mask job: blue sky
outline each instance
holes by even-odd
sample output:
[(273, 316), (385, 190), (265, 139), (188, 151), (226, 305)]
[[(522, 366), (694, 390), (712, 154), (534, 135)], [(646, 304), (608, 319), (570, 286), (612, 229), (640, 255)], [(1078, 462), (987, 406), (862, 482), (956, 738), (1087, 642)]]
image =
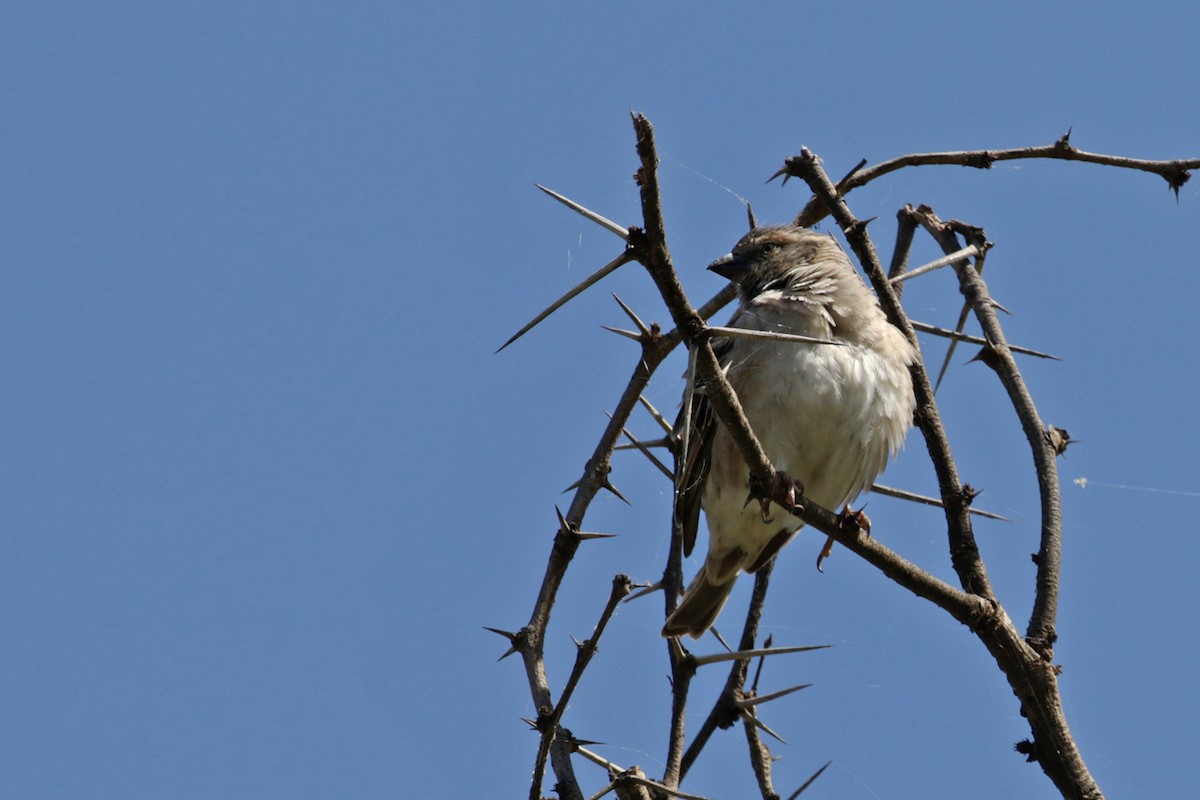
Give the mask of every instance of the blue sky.
[[(807, 199), (799, 184), (764, 181), (804, 144), (834, 173), (908, 152), (1049, 144), (1067, 130), (1078, 148), (1148, 158), (1196, 157), (1200, 120), (1193, 3), (1008, 5), (1001, 9), (929, 2), (898, 12), (893, 4), (453, 3), (418, 10), (391, 3), (13, 3), (0, 16), (0, 645), (0, 795), (17, 798), (524, 797), (537, 741), (519, 717), (534, 715), (521, 666), (483, 626), (518, 629), (529, 616), (565, 488), (576, 479), (636, 358), (633, 346), (598, 326), (623, 323), (612, 290), (650, 321), (668, 317), (637, 265), (627, 267), (500, 355), (492, 351), (542, 306), (619, 252), (619, 241), (540, 194), (536, 180), (626, 225), (639, 221), (630, 109), (656, 124), (671, 251), (693, 301), (708, 299), (722, 282), (702, 269), (744, 232), (743, 195), (764, 222), (787, 222)], [(1159, 178), (1079, 164), (1020, 162), (981, 172), (949, 167), (902, 172), (850, 196), (888, 254), (897, 207), (910, 201), (985, 227), (994, 242), (987, 275), (1013, 341), (1064, 356), (1063, 363), (1022, 362), (1043, 417), (1080, 439), (1062, 462), (1066, 542), (1058, 657), (1069, 721), (1091, 769), (1110, 796), (1158, 796), (1199, 781), (1195, 626), (1198, 503), (1195, 339), (1200, 186), (1185, 185), (1178, 204)], [(829, 758), (835, 763), (812, 790), (820, 797), (1055, 797), (1051, 784), (1011, 750), (1028, 733), (1010, 691), (969, 632), (840, 550), (819, 576), (812, 567), (820, 537), (802, 535), (781, 558), (765, 622), (778, 643), (835, 645), (767, 665), (763, 688), (815, 683), (764, 712), (789, 745), (774, 745), (776, 787), (787, 794)], [(1013, 519), (977, 529), (997, 589), (1018, 624), (1028, 618), (1037, 532), (1036, 482), (1001, 388), (965, 350), (939, 395), (964, 478), (984, 492), (977, 503)], [(622, 606), (563, 723), (615, 762), (661, 770), (668, 708), (659, 598)], [(571, 569), (550, 633), (547, 668), (558, 689), (617, 572), (653, 580), (668, 544), (669, 485), (635, 455), (623, 455), (612, 476), (633, 506), (601, 498), (586, 525), (621, 536), (588, 545)], [(942, 576), (951, 575), (936, 513), (876, 497), (869, 503), (878, 538)], [(715, 798), (753, 792), (740, 732), (720, 735), (684, 787)], [(912, 317), (945, 325), (958, 316), (957, 292), (940, 272), (905, 291)], [(915, 437), (884, 481), (925, 493), (935, 487), (923, 446)], [(668, 414), (679, 400), (681, 362), (668, 363), (648, 394)], [(694, 715), (720, 678), (701, 675)], [(581, 763), (585, 789), (599, 790), (604, 776)]]

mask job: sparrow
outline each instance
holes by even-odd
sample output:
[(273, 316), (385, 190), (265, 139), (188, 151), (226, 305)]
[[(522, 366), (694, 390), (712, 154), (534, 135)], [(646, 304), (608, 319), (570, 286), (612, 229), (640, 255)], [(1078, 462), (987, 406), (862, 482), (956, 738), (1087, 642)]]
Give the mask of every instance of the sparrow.
[[(877, 301), (836, 241), (828, 235), (797, 227), (757, 227), (707, 268), (738, 285), (739, 304), (727, 327), (801, 335), (833, 342), (828, 344), (714, 336), (713, 348), (754, 432), (774, 466), (802, 485), (805, 496), (827, 509), (843, 508), (870, 485), (901, 446), (912, 422), (914, 395), (908, 368), (917, 356), (911, 343), (886, 318)], [(733, 440), (716, 417), (699, 380), (692, 393), (689, 415), (680, 412), (676, 435), (687, 420), (686, 448), (677, 455), (674, 524), (680, 529), (685, 557), (695, 547), (700, 509), (705, 512), (709, 534), (707, 557), (662, 630), (663, 637), (700, 636), (713, 624), (727, 600), (739, 574), (760, 570), (796, 533), (804, 523), (781, 508), (748, 501), (749, 470)]]

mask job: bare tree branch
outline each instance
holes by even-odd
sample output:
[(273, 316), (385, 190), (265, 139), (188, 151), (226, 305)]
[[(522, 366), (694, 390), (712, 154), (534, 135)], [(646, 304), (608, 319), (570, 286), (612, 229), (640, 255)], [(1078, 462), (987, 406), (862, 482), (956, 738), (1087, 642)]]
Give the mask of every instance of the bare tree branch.
[[(953, 457), (923, 360), (919, 357), (911, 368), (917, 405), (913, 420), (924, 436), (938, 479), (948, 524), (952, 563), (964, 590), (986, 600), (995, 600), (975, 539), (968, 511), (969, 500), (959, 479)], [(889, 280), (884, 273), (864, 224), (856, 219), (819, 165), (817, 158), (806, 148), (792, 162), (799, 174), (833, 213), (873, 284), (881, 305), (891, 321), (915, 344), (915, 334)]]
[[(1178, 192), (1190, 177), (1190, 172), (1200, 167), (1200, 159), (1159, 161), (1145, 160), (1080, 151), (1069, 143), (1069, 132), (1051, 145), (995, 150), (958, 151), (903, 155), (857, 171), (839, 183), (838, 192), (841, 196), (882, 176), (904, 168), (933, 165), (952, 165), (988, 169), (995, 163), (1009, 160), (1052, 159), (1083, 162), (1152, 173), (1162, 177), (1178, 198)], [(796, 218), (795, 225), (809, 227), (830, 213), (821, 196), (814, 196)], [(771, 177), (802, 177), (799, 163), (805, 158), (801, 155), (787, 158), (783, 167)]]
[[(1041, 767), (1066, 798), (1102, 798), (1067, 727), (1052, 661), (1061, 555), (1061, 519), (1055, 458), (1071, 440), (1065, 431), (1043, 424), (1011, 354), (1018, 352), (1051, 359), (1047, 354), (1008, 345), (981, 274), (989, 245), (981, 229), (955, 222), (943, 223), (928, 208), (902, 210), (890, 267), (886, 275), (864, 223), (856, 219), (845, 202), (845, 194), (883, 175), (911, 166), (950, 164), (985, 168), (1000, 160), (1055, 158), (1151, 172), (1164, 178), (1176, 194), (1200, 161), (1148, 161), (1085, 152), (1072, 148), (1066, 135), (1049, 147), (907, 155), (869, 168), (864, 160), (834, 186), (809, 150), (789, 159), (777, 175), (803, 178), (814, 194), (796, 221), (808, 225), (829, 214), (834, 216), (871, 281), (886, 315), (915, 344), (915, 330), (982, 345), (981, 360), (997, 373), (1017, 413), (1034, 457), (1042, 503), (1042, 532), (1034, 607), (1024, 638), (995, 597), (973, 534), (971, 503), (977, 492), (960, 481), (926, 367), (919, 358), (911, 370), (917, 401), (915, 421), (924, 438), (937, 475), (940, 499), (880, 487), (876, 489), (944, 507), (951, 562), (962, 588), (954, 587), (910, 562), (861, 530), (853, 515), (838, 515), (794, 494), (795, 485), (771, 464), (722, 372), (710, 344), (713, 335), (734, 335), (705, 322), (735, 296), (729, 285), (698, 309), (691, 307), (672, 264), (663, 218), (653, 130), (645, 116), (632, 115), (640, 165), (635, 175), (642, 206), (642, 226), (626, 228), (557, 193), (543, 191), (627, 242), (621, 255), (556, 301), (508, 341), (505, 347), (570, 300), (625, 263), (637, 260), (646, 270), (667, 307), (675, 329), (665, 334), (616, 298), (636, 330), (605, 327), (639, 343), (637, 362), (581, 475), (566, 513), (560, 513), (547, 567), (528, 623), (517, 632), (493, 628), (522, 659), (538, 718), (528, 721), (541, 734), (529, 797), (540, 800), (547, 763), (552, 768), (559, 797), (584, 800), (571, 760), (579, 755), (608, 769), (609, 783), (595, 798), (614, 791), (619, 798), (700, 797), (680, 792), (678, 786), (717, 729), (743, 722), (752, 767), (763, 798), (778, 798), (771, 781), (772, 756), (758, 731), (776, 735), (757, 715), (759, 706), (806, 685), (758, 696), (758, 675), (746, 689), (750, 660), (767, 655), (817, 649), (813, 646), (783, 647), (757, 646), (759, 622), (774, 561), (759, 571), (737, 651), (694, 656), (676, 639), (667, 640), (672, 685), (672, 706), (663, 781), (648, 781), (638, 767), (624, 769), (590, 751), (562, 723), (569, 703), (581, 681), (618, 603), (629, 596), (634, 583), (619, 574), (591, 637), (578, 643), (575, 664), (556, 700), (544, 662), (546, 633), (561, 585), (582, 541), (609, 535), (582, 531), (583, 517), (601, 489), (619, 495), (610, 478), (612, 455), (624, 435), (669, 478), (673, 472), (650, 452), (651, 445), (678, 451), (687, 445), (643, 395), (653, 374), (677, 345), (686, 343), (694, 377), (704, 382), (706, 396), (748, 465), (751, 492), (780, 506), (851, 550), (899, 585), (941, 607), (978, 636), (1008, 680), (1033, 735), (1016, 748)], [(963, 335), (964, 316), (953, 331), (910, 321), (900, 303), (903, 282), (938, 266), (951, 265), (984, 333), (981, 338)], [(732, 661), (724, 689), (685, 750), (685, 723), (692, 677), (700, 666)], [(679, 531), (674, 529), (661, 583), (667, 614), (674, 608), (683, 582)], [(947, 255), (920, 270), (906, 271), (915, 230), (923, 225)], [(633, 409), (642, 403), (666, 435), (653, 441), (640, 440), (627, 428)], [(826, 769), (827, 763), (792, 795), (794, 799)]]

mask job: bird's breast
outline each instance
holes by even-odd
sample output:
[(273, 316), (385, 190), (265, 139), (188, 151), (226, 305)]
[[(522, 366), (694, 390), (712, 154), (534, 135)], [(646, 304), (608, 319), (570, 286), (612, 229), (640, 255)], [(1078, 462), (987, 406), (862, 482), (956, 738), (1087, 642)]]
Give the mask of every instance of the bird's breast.
[[(806, 495), (823, 506), (836, 509), (868, 487), (900, 445), (911, 421), (912, 397), (911, 381), (905, 366), (863, 345), (774, 344), (742, 340), (753, 345), (736, 348), (727, 374), (753, 430), (773, 464), (804, 484)], [(718, 484), (746, 486), (747, 469), (733, 441), (722, 428), (714, 441), (712, 469)]]

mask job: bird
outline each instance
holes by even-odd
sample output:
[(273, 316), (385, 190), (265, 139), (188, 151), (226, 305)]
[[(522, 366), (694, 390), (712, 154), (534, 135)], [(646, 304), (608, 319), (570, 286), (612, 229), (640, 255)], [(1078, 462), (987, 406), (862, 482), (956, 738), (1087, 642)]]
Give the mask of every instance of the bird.
[[(829, 509), (847, 508), (897, 454), (913, 421), (914, 393), (909, 368), (916, 358), (915, 346), (888, 319), (836, 240), (827, 234), (795, 226), (756, 227), (707, 268), (737, 285), (739, 304), (726, 327), (799, 335), (829, 341), (818, 343), (713, 336), (713, 349), (754, 433), (774, 466), (802, 486), (805, 497)], [(798, 532), (804, 522), (781, 508), (748, 501), (749, 469), (733, 440), (717, 418), (698, 378), (676, 424), (676, 436), (686, 444), (677, 451), (673, 522), (679, 529), (685, 557), (690, 555), (696, 543), (700, 509), (704, 510), (709, 534), (707, 557), (662, 629), (663, 637), (701, 637), (714, 623), (725, 604), (739, 574), (759, 571)]]

